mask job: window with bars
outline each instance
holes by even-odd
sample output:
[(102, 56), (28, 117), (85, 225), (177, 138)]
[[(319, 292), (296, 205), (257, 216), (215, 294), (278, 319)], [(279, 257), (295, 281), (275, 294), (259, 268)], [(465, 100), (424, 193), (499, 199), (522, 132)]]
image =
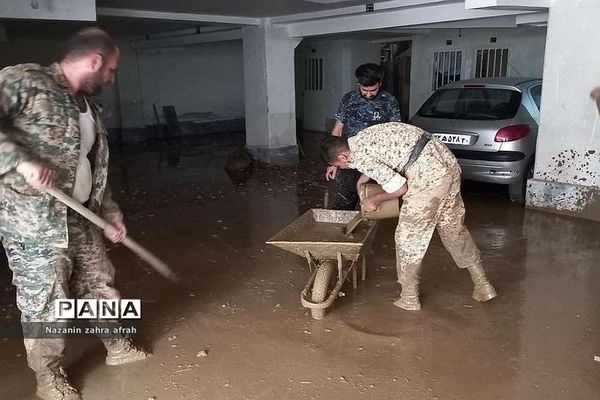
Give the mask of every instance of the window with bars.
[(323, 91), (323, 58), (305, 58), (304, 73), (304, 90), (309, 91)]
[(496, 77), (507, 77), (508, 71), (510, 52), (508, 48), (490, 48), (488, 49), (480, 49), (476, 50), (475, 78)]
[(434, 52), (433, 70), (432, 89), (434, 91), (440, 87), (448, 83), (460, 80), (462, 74), (463, 54), (463, 50), (448, 50), (444, 51), (438, 51)]

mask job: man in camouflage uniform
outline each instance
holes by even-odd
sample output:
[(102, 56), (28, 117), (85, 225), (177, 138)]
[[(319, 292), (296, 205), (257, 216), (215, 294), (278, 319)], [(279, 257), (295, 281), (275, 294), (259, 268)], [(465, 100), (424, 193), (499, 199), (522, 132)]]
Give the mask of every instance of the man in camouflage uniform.
[[(28, 365), (36, 374), (38, 384), (37, 393), (42, 399), (63, 400), (80, 399), (78, 392), (69, 384), (62, 368), (64, 338), (45, 338), (34, 331), (40, 322), (56, 322), (54, 300), (74, 297), (92, 299), (119, 299), (120, 295), (112, 286), (114, 269), (107, 257), (101, 233), (61, 203), (43, 191), (50, 185), (73, 196), (111, 223), (104, 233), (113, 242), (120, 242), (127, 235), (122, 215), (107, 186), (108, 158), (107, 133), (101, 121), (99, 110), (90, 97), (98, 93), (103, 84), (113, 83), (120, 51), (107, 33), (97, 28), (88, 28), (78, 33), (67, 43), (65, 57), (59, 62), (46, 67), (35, 64), (24, 64), (5, 68), (0, 73), (0, 231), (17, 291), (17, 306), (21, 311)], [(113, 365), (144, 359), (148, 354), (132, 344), (127, 338), (103, 339), (107, 352), (106, 364)]]
[[(365, 129), (354, 137), (348, 139), (329, 136), (322, 144), (322, 155), (329, 164), (342, 168), (355, 168), (382, 185), (385, 192), (364, 200), (363, 210), (373, 212), (381, 202), (394, 198), (404, 197), (395, 234), (398, 280), (402, 287), (401, 297), (393, 304), (407, 310), (420, 310), (418, 287), (420, 278), (422, 260), (429, 245), (434, 229), (438, 231), (444, 246), (449, 251), (459, 268), (466, 268), (470, 273), (474, 284), (473, 299), (483, 302), (496, 297), (496, 292), (485, 276), (479, 250), (464, 223), (465, 210), (460, 191), (460, 168), (455, 157), (444, 144), (417, 127), (400, 123), (387, 123)], [(412, 164), (407, 166), (410, 157), (418, 142), (424, 143), (421, 153)]]
[[(335, 116), (336, 121), (331, 135), (349, 138), (354, 136), (360, 131), (373, 125), (388, 122), (401, 122), (401, 116), (398, 103), (393, 95), (380, 89), (383, 76), (383, 72), (379, 65), (369, 63), (361, 65), (356, 69), (355, 74), (358, 82), (359, 88), (345, 94), (342, 99)], [(334, 208), (344, 210), (354, 210), (358, 200), (358, 195), (356, 191), (356, 184), (361, 174), (356, 169), (337, 170), (336, 166), (328, 166), (326, 173), (326, 180), (334, 179), (338, 182)]]

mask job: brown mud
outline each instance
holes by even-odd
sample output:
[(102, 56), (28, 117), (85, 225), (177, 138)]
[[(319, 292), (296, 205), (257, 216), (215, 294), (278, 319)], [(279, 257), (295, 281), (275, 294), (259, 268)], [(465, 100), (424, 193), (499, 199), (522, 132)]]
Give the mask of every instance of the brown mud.
[[(396, 279), (392, 220), (381, 222), (367, 266), (367, 279), (354, 291), (350, 282), (343, 287), (344, 295), (322, 321), (313, 320), (299, 302), (299, 293), (310, 275), (304, 259), (263, 243), (308, 209), (321, 206), (326, 185), (323, 167), (313, 156), (298, 166), (271, 168), (256, 166), (244, 180), (233, 183), (223, 168), (228, 154), (236, 149), (232, 143), (221, 145), (216, 140), (185, 143), (177, 166), (165, 165), (155, 148), (134, 148), (113, 156), (111, 176), (116, 197), (123, 206), (131, 235), (173, 267), (183, 280), (180, 286), (165, 281), (125, 248), (111, 246), (110, 255), (118, 271), (116, 285), (125, 298), (142, 298), (144, 313), (136, 339), (154, 354), (145, 362), (112, 368), (103, 364), (104, 352), (99, 340), (75, 339), (68, 341), (67, 372), (86, 400), (125, 399), (203, 399), (210, 400), (281, 399), (542, 400), (588, 400), (600, 398), (600, 363), (593, 358), (600, 353), (600, 231), (598, 223), (527, 210), (510, 205), (504, 192), (489, 193), (489, 187), (465, 185), (467, 223), (482, 251), (486, 272), (500, 295), (484, 305), (471, 300), (472, 286), (467, 272), (457, 269), (436, 235), (425, 258), (420, 312), (407, 312), (392, 306), (400, 291)], [(0, 400), (34, 399), (34, 377), (26, 365), (22, 342), (17, 339), (0, 340)], [(0, 268), (0, 321), (18, 319), (8, 268)], [(304, 149), (310, 155), (317, 135), (305, 135)]]

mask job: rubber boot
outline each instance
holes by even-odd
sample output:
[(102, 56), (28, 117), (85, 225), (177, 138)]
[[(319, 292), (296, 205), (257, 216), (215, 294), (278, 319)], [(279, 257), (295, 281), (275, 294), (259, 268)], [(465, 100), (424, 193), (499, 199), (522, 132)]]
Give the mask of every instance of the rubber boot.
[(409, 265), (400, 272), (399, 281), (402, 287), (401, 295), (400, 298), (393, 303), (396, 306), (408, 311), (416, 311), (421, 309), (421, 305), (419, 299), (419, 283), (420, 279), (421, 265)]
[(105, 361), (106, 364), (112, 366), (126, 364), (147, 359), (149, 355), (144, 349), (133, 344), (130, 339), (120, 338), (122, 339), (104, 339), (103, 342), (107, 350), (107, 355)]
[(49, 370), (36, 374), (37, 384), (37, 388), (36, 395), (40, 398), (46, 400), (82, 400), (82, 399), (77, 390), (71, 386), (62, 368), (58, 368), (57, 370)]
[(473, 267), (469, 267), (468, 270), (471, 275), (472, 280), (474, 284), (474, 288), (472, 297), (477, 301), (481, 302), (485, 302), (490, 300), (497, 296), (497, 294), (493, 286), (489, 282), (481, 265), (478, 265)]

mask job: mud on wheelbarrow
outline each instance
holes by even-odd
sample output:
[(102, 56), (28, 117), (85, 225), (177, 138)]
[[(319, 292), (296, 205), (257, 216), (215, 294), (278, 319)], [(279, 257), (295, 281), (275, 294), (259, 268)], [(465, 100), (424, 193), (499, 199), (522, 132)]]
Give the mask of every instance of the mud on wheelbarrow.
[[(378, 221), (364, 221), (349, 235), (344, 234), (344, 226), (357, 215), (360, 211), (349, 211), (322, 209), (311, 209), (298, 218), (266, 242), (287, 251), (305, 258), (312, 273), (306, 285), (301, 293), (301, 302), (303, 306), (311, 309), (312, 317), (316, 319), (324, 318), (326, 308), (330, 307), (337, 297), (344, 282), (352, 271), (353, 287), (357, 288), (357, 264), (361, 262), (362, 272), (362, 280), (366, 279), (366, 253), (370, 249)], [(329, 283), (337, 271), (337, 280), (335, 286), (330, 290)]]

